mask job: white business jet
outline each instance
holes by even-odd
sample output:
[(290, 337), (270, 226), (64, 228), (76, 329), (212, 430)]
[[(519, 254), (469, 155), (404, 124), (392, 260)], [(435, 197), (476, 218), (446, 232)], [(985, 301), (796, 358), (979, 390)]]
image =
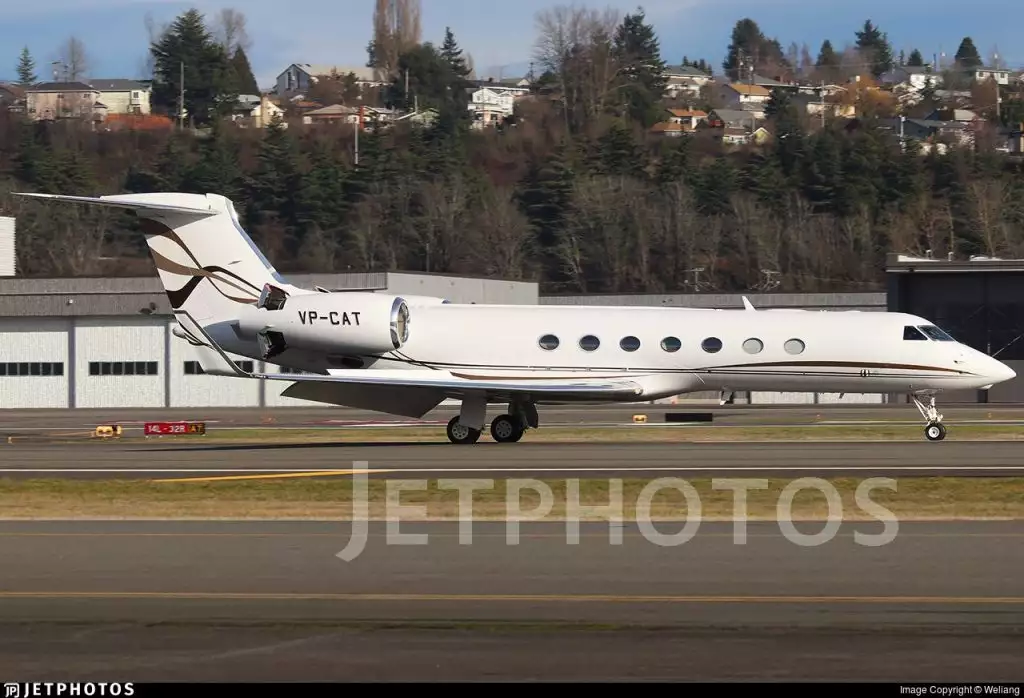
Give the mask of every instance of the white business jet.
[[(488, 404), (507, 404), (507, 411), (492, 420), (489, 433), (496, 442), (518, 442), (528, 428), (538, 428), (537, 404), (645, 402), (697, 391), (765, 391), (897, 393), (910, 395), (926, 421), (925, 438), (939, 442), (946, 434), (934, 397), (939, 391), (986, 388), (1014, 377), (1016, 373), (1001, 362), (960, 343), (925, 318), (899, 313), (842, 311), (755, 310), (747, 301), (743, 310), (642, 307), (535, 306), (455, 304), (436, 298), (298, 288), (282, 278), (242, 228), (231, 200), (215, 194), (152, 193), (97, 197), (21, 194), (46, 199), (127, 209), (137, 216), (178, 323), (173, 332), (192, 344), (206, 373), (292, 383), (281, 394), (292, 398), (419, 418), (448, 398), (461, 400), (460, 414), (447, 424), (447, 437), (456, 444), (476, 443), (484, 429)], [(296, 373), (244, 372), (227, 353), (293, 369)]]

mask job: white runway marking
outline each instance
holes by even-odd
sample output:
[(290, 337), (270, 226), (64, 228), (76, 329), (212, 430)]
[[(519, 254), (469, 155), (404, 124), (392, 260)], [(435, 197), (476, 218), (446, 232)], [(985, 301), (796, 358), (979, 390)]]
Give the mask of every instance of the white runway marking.
[[(870, 466), (627, 466), (605, 467), (457, 467), (435, 468), (398, 468), (368, 469), (367, 473), (405, 473), (414, 474), (437, 473), (497, 473), (520, 472), (524, 473), (609, 472), (720, 472), (748, 471), (767, 472), (839, 472), (862, 471), (907, 472), (970, 472), (987, 471), (1024, 472), (1024, 465), (992, 466), (901, 466), (874, 465)], [(220, 473), (300, 473), (315, 472), (327, 474), (353, 474), (353, 469), (316, 469), (277, 468), (273, 469), (221, 468), (37, 468), (33, 469), (0, 469), (0, 473), (45, 474), (62, 473), (120, 474), (195, 473), (199, 474)]]

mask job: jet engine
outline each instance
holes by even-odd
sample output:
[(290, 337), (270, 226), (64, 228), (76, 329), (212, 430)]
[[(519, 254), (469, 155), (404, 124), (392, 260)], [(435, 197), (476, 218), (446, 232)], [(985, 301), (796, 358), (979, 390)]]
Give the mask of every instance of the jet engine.
[(331, 293), (313, 293), (290, 296), (281, 289), (268, 285), (262, 293), (256, 310), (239, 319), (238, 331), (241, 335), (259, 340), (264, 359), (271, 359), (287, 349), (297, 349), (335, 354), (378, 354), (401, 348), (408, 339), (409, 327), (409, 305), (402, 297), (384, 294), (357, 292)]

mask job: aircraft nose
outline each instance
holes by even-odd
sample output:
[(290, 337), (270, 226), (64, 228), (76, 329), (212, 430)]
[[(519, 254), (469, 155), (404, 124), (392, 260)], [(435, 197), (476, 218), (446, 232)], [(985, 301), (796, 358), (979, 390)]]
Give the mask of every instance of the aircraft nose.
[(995, 359), (991, 359), (991, 363), (989, 371), (995, 382), (1004, 382), (1012, 379), (1016, 377), (1016, 372), (1006, 364)]

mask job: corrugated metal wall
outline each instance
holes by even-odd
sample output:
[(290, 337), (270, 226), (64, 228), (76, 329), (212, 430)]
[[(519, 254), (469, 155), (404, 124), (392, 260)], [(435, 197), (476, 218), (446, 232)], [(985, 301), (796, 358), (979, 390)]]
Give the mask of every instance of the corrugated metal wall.
[(0, 217), (0, 277), (13, 277), (16, 272), (16, 229), (15, 218), (11, 217)]
[(72, 368), (69, 358), (69, 338), (70, 322), (60, 319), (0, 319), (0, 408), (63, 408), (69, 406), (69, 377)]

